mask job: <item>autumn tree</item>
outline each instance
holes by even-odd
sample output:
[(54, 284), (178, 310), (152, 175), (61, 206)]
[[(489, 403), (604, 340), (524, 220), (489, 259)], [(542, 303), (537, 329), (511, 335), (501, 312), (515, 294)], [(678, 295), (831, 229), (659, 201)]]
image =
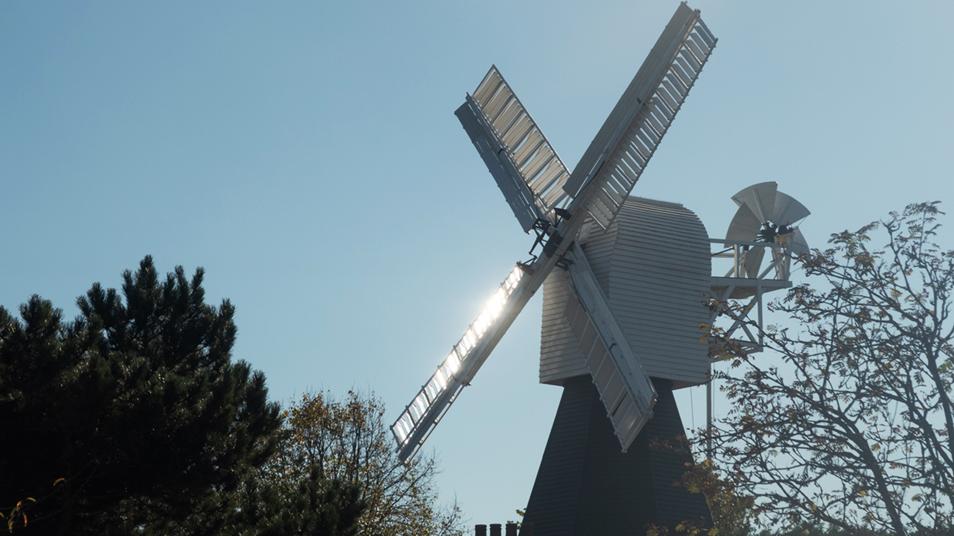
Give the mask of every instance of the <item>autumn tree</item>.
[[(217, 307), (205, 304), (202, 268), (188, 280), (181, 266), (161, 280), (150, 257), (144, 258), (136, 272), (125, 271), (121, 292), (96, 284), (77, 300), (81, 315), (70, 321), (63, 320), (63, 312), (36, 295), (20, 307), (18, 319), (0, 307), (0, 470), (0, 509), (12, 530), (48, 534), (130, 534), (154, 525), (191, 518), (212, 505), (218, 492), (238, 489), (245, 470), (263, 464), (274, 452), (274, 433), (281, 425), (280, 406), (268, 401), (264, 375), (242, 361), (232, 361), (231, 350), (235, 340), (234, 307), (226, 300)], [(205, 527), (215, 529), (218, 518), (209, 517)]]
[(344, 400), (337, 400), (327, 392), (305, 394), (285, 412), (286, 425), (280, 449), (263, 470), (263, 479), (273, 483), (299, 483), (303, 476), (315, 471), (332, 480), (359, 485), (363, 491), (366, 509), (358, 522), (358, 534), (369, 536), (448, 536), (462, 533), (459, 512), (455, 505), (440, 507), (433, 483), (437, 470), (434, 458), (419, 455), (405, 465), (398, 459), (390, 433), (383, 421), (385, 410), (381, 401), (372, 395), (364, 396), (352, 391)]
[(952, 295), (954, 288), (954, 253), (934, 245), (939, 227), (937, 202), (911, 205), (886, 220), (832, 235), (829, 249), (814, 252), (801, 261), (809, 282), (795, 287), (771, 307), (790, 320), (765, 333), (766, 353), (752, 355), (736, 352), (729, 368), (716, 375), (733, 410), (712, 432), (720, 462), (741, 486), (740, 491), (757, 498), (754, 506), (767, 522), (776, 526), (827, 525), (850, 533), (933, 534), (951, 530), (954, 510), (954, 408), (952, 397), (954, 370)]
[[(756, 520), (754, 514), (754, 497), (739, 495), (736, 491), (740, 484), (737, 480), (724, 472), (710, 460), (701, 460), (697, 463), (691, 464), (678, 482), (679, 485), (685, 488), (691, 493), (704, 494), (712, 517), (712, 527), (698, 526), (698, 534), (729, 536), (746, 536), (753, 533), (753, 524)], [(680, 526), (686, 528), (693, 525), (691, 520), (685, 520)]]

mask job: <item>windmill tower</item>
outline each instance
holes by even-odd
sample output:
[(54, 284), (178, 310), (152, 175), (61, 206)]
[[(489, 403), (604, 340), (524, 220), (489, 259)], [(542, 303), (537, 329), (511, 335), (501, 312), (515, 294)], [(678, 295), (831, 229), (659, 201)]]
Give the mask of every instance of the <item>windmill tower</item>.
[(711, 287), (710, 242), (705, 228), (695, 214), (679, 204), (628, 197), (614, 221), (606, 230), (595, 230), (579, 240), (613, 315), (657, 393), (653, 416), (623, 453), (605, 416), (609, 408), (591, 380), (587, 363), (597, 345), (574, 293), (572, 280), (564, 271), (554, 271), (544, 284), (540, 382), (563, 386), (563, 393), (528, 504), (524, 521), (533, 524), (537, 533), (551, 535), (594, 534), (645, 534), (646, 523), (672, 527), (684, 521), (711, 523), (704, 497), (673, 486), (693, 460), (685, 441), (680, 441), (685, 435), (673, 394), (673, 390), (707, 383), (710, 363), (701, 325), (709, 322), (710, 313), (705, 301)]
[[(709, 366), (706, 344), (699, 344), (699, 325), (709, 319), (709, 310), (703, 305), (710, 288), (709, 248), (704, 226), (683, 206), (628, 197), (679, 110), (717, 43), (695, 10), (681, 3), (647, 58), (571, 174), (495, 66), (455, 112), (525, 232), (536, 234), (529, 261), (518, 263), (482, 311), (391, 428), (402, 460), (412, 457), (472, 378), (533, 294), (545, 284), (541, 381), (564, 386), (564, 394), (527, 513), (543, 534), (639, 533), (647, 521), (668, 520), (660, 508), (672, 503), (672, 475), (684, 470), (685, 452), (667, 456), (650, 454), (648, 434), (640, 431), (684, 433), (671, 394), (672, 388), (705, 382)], [(678, 291), (656, 292), (659, 283), (633, 281), (664, 260), (662, 278), (677, 282)], [(575, 442), (585, 447), (567, 454), (549, 446)], [(698, 495), (691, 510), (708, 517), (704, 501)], [(636, 503), (652, 504), (634, 515), (617, 515), (633, 509)], [(689, 512), (677, 504), (672, 515)], [(607, 503), (616, 507), (605, 516)], [(576, 479), (559, 480), (571, 473)]]

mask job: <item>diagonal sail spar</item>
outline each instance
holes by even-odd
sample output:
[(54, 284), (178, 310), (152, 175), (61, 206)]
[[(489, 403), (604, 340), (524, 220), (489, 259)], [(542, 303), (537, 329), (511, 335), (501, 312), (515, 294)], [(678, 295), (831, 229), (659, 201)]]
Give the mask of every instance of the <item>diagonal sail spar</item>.
[(398, 443), (400, 460), (405, 461), (414, 455), (429, 435), (465, 385), (469, 383), (478, 369), (533, 293), (528, 291), (528, 283), (523, 277), (523, 270), (519, 265), (514, 268), (448, 355), (391, 427), (392, 432)]
[(597, 185), (590, 189), (585, 203), (587, 211), (602, 228), (608, 227), (648, 163), (694, 84), (717, 42), (699, 16), (699, 12), (682, 3), (654, 46), (647, 58), (583, 156), (564, 187), (567, 194), (576, 198), (591, 181)]
[(472, 96), (468, 94), (464, 103), (455, 113), (480, 154), (524, 230), (529, 231), (538, 219), (544, 219), (555, 224), (555, 218), (550, 214), (554, 208), (565, 209), (571, 199), (562, 188), (571, 174), (496, 67), (493, 65)]
[(611, 309), (581, 248), (575, 246), (566, 256), (575, 295), (569, 296), (564, 315), (579, 344), (580, 349), (624, 453), (651, 416), (657, 396), (649, 376), (644, 373), (638, 358), (632, 349)]

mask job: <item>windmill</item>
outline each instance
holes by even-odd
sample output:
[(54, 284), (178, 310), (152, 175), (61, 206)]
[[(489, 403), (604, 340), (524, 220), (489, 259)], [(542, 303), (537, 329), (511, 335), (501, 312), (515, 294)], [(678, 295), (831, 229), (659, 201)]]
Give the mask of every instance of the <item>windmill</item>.
[[(573, 171), (569, 171), (495, 66), (491, 70), (455, 113), (505, 197), (523, 230), (536, 236), (529, 261), (517, 263), (486, 306), (391, 427), (402, 461), (413, 456), (475, 374), (530, 298), (546, 282), (544, 306), (555, 310), (553, 329), (572, 345), (547, 357), (567, 370), (550, 377), (553, 383), (586, 376), (585, 394), (576, 407), (596, 400), (602, 414), (599, 421), (617, 445), (614, 450), (620, 456), (632, 447), (653, 415), (654, 407), (660, 399), (668, 412), (673, 407), (671, 385), (652, 379), (634, 350), (627, 325), (616, 316), (612, 296), (607, 296), (582, 244), (590, 237), (616, 235), (654, 209), (671, 215), (675, 224), (696, 233), (687, 210), (628, 197), (683, 103), (717, 43), (698, 13), (682, 2), (633, 79)], [(708, 367), (704, 348), (690, 375), (703, 381)], [(708, 290), (708, 245), (706, 241), (704, 288)], [(583, 519), (600, 516), (597, 507), (577, 517)], [(547, 503), (551, 512), (561, 509), (559, 500)], [(546, 454), (537, 482), (545, 474)], [(577, 469), (587, 471), (583, 460)], [(535, 500), (531, 495), (530, 516)]]

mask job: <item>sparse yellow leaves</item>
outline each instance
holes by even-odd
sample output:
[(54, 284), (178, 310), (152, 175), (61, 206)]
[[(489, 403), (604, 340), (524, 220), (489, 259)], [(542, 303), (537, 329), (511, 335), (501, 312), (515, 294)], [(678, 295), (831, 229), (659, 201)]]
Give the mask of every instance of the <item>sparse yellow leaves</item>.
[(392, 445), (389, 430), (383, 421), (384, 406), (380, 399), (350, 391), (344, 400), (337, 400), (329, 393), (306, 394), (287, 410), (286, 431), (291, 433), (269, 470), (283, 481), (293, 483), (304, 472), (317, 465), (326, 477), (360, 483), (368, 503), (367, 510), (359, 521), (359, 533), (386, 536), (405, 536), (440, 533), (442, 527), (454, 527), (460, 519), (459, 510), (438, 509), (437, 498), (431, 480), (436, 472), (434, 460), (421, 455), (415, 458), (409, 467), (398, 460)]
[(28, 526), (28, 518), (25, 511), (26, 506), (25, 501), (36, 503), (36, 499), (28, 496), (27, 498), (19, 501), (11, 511), (8, 518), (1, 513), (0, 512), (0, 517), (7, 518), (8, 531), (12, 533), (17, 522), (22, 519), (23, 527)]

